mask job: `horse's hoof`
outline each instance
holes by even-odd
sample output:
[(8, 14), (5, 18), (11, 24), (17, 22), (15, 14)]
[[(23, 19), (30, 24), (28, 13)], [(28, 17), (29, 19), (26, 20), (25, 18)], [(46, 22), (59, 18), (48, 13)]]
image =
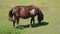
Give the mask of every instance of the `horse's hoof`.
[(32, 28), (32, 26), (29, 27)]
[(32, 28), (31, 26), (30, 28)]

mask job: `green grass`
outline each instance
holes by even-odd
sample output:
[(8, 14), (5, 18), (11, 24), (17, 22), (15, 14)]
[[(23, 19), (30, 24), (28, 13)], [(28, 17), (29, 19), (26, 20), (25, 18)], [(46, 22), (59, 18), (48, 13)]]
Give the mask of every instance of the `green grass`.
[[(0, 34), (60, 34), (60, 9), (59, 11), (60, 7), (60, 0), (0, 0)], [(15, 27), (15, 30), (12, 26), (12, 21), (11, 23), (8, 19), (8, 13), (11, 8), (15, 6), (22, 5), (31, 5), (32, 4), (39, 7), (46, 6), (44, 7), (55, 8), (57, 10), (55, 11), (51, 11), (43, 10), (42, 8), (42, 11), (44, 15), (44, 20), (42, 21), (50, 23), (47, 25), (37, 27), (33, 28), (25, 28), (21, 30), (22, 29), (16, 29)], [(26, 19), (21, 19), (20, 21), (20, 25), (25, 25), (29, 24), (30, 20), (31, 19), (28, 19), (24, 20)], [(37, 19), (35, 19), (36, 21), (37, 23)], [(23, 22), (24, 21), (26, 22)]]

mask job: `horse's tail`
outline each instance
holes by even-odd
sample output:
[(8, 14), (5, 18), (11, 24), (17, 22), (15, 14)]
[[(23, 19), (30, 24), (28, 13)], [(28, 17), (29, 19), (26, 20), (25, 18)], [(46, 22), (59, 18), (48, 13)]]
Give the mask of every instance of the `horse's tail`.
[(10, 10), (8, 15), (8, 19), (11, 21), (13, 21), (13, 16), (12, 11), (14, 10)]

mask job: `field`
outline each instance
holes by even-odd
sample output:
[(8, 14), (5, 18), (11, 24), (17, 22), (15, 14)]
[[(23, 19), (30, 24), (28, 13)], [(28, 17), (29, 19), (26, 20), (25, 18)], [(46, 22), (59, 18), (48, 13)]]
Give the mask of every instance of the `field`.
[[(60, 0), (0, 0), (0, 34), (60, 34)], [(12, 21), (11, 23), (8, 19), (8, 13), (11, 8), (15, 6), (19, 6), (17, 5), (22, 5), (26, 6), (30, 5), (34, 5), (40, 8), (42, 11), (44, 15), (44, 19), (43, 22), (45, 23), (49, 23), (47, 24), (46, 24), (42, 26), (42, 25), (37, 27), (29, 28), (29, 27), (21, 29), (13, 28), (12, 25)], [(28, 19), (20, 19), (20, 21), (19, 25), (26, 25), (30, 24), (29, 21), (30, 23), (30, 18)], [(35, 17), (36, 22), (37, 24), (37, 19), (36, 18), (38, 17)]]

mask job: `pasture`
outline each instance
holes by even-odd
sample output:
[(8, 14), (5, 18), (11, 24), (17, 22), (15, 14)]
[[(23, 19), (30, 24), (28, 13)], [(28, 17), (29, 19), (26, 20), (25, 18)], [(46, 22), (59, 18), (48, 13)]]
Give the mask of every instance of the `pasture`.
[[(60, 0), (0, 0), (0, 34), (60, 34)], [(47, 23), (49, 24), (42, 25), (35, 27), (32, 28), (26, 27), (22, 29), (13, 28), (12, 25), (12, 21), (11, 23), (8, 19), (8, 14), (9, 10), (13, 7), (14, 7), (19, 5), (24, 5), (25, 6), (30, 5), (34, 5), (40, 8), (42, 11), (44, 15), (44, 18), (43, 23)], [(30, 18), (28, 19), (20, 19), (20, 21), (19, 25), (21, 25), (28, 26), (26, 25), (30, 24)], [(36, 22), (35, 20), (36, 24), (37, 23), (37, 19), (36, 18), (38, 17), (35, 17)]]

